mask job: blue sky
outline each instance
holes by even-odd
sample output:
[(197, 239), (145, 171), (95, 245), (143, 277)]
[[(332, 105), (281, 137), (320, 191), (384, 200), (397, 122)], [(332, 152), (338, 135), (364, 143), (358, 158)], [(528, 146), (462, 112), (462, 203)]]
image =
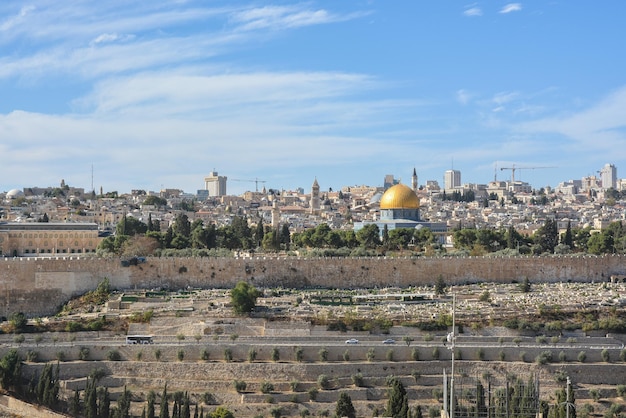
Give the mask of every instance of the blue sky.
[[(494, 167), (556, 167), (518, 171), (515, 177), (539, 187), (594, 174), (607, 162), (618, 166), (618, 177), (625, 177), (626, 165), (626, 1), (591, 2), (579, 0), (510, 2), (502, 1), (469, 2), (430, 0), (279, 1), (109, 0), (105, 1), (5, 0), (0, 5), (0, 189), (55, 186), (63, 179), (70, 185), (91, 190), (92, 178), (96, 190), (127, 192), (133, 189), (179, 188), (191, 193), (204, 187), (203, 178), (214, 169), (232, 179), (265, 181), (265, 187), (279, 189), (309, 188), (316, 177), (323, 191), (353, 185), (382, 185), (384, 174), (392, 174), (408, 183), (414, 166), (421, 184), (433, 179), (442, 183), (445, 169), (460, 169), (463, 183), (481, 183), (510, 178), (510, 172)], [(228, 182), (228, 192), (235, 194), (254, 189), (253, 181)]]

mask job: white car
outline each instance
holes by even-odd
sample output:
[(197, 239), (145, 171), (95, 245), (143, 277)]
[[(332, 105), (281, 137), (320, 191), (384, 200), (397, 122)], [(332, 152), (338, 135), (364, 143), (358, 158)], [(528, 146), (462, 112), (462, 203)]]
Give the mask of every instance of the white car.
[(347, 344), (358, 344), (359, 342), (359, 340), (355, 339), (349, 339), (344, 342)]
[(387, 339), (382, 342), (384, 344), (395, 344), (395, 340), (393, 339)]

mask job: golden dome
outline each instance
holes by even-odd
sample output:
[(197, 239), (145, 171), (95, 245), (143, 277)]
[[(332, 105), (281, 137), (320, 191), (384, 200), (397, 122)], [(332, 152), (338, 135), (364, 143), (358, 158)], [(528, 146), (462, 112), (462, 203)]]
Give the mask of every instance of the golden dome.
[(389, 188), (383, 195), (380, 201), (380, 209), (417, 209), (420, 205), (419, 199), (414, 191), (408, 186), (402, 184), (398, 184)]

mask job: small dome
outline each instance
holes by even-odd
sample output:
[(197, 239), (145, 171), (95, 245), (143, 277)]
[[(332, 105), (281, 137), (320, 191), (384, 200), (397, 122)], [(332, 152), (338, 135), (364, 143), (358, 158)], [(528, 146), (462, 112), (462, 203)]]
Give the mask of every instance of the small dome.
[(380, 209), (418, 209), (420, 205), (419, 199), (414, 191), (408, 186), (402, 184), (398, 184), (389, 188), (383, 195), (380, 201)]
[(21, 190), (15, 189), (13, 189), (8, 192), (7, 191), (6, 198), (9, 199), (13, 199), (24, 195), (24, 194)]

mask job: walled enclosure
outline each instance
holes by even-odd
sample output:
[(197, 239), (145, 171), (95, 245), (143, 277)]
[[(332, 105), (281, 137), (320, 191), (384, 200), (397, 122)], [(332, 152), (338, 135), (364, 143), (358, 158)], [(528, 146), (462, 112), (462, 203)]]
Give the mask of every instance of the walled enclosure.
[(108, 278), (112, 286), (117, 289), (156, 288), (167, 286), (172, 289), (191, 287), (202, 288), (231, 288), (239, 281), (244, 280), (258, 287), (321, 288), (347, 288), (401, 287), (433, 285), (440, 275), (448, 285), (481, 282), (510, 283), (527, 279), (533, 282), (577, 282), (608, 281), (611, 275), (624, 275), (626, 271), (626, 255), (612, 255), (608, 256), (497, 257), (371, 258), (271, 258), (267, 257), (247, 258), (149, 258), (143, 263), (124, 267), (119, 258), (7, 258), (0, 260), (0, 315), (7, 317), (14, 312), (23, 312), (30, 317), (54, 314), (58, 307), (73, 297), (94, 289), (103, 278)]

